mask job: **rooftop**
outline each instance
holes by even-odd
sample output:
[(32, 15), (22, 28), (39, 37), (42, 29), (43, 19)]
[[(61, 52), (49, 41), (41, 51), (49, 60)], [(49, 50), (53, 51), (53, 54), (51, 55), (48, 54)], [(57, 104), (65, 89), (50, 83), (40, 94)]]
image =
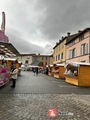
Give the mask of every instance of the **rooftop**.
[(0, 42), (0, 54), (5, 56), (6, 57), (13, 57), (19, 55), (20, 55), (20, 54), (14, 46), (10, 43), (6, 43)]
[(89, 30), (90, 30), (90, 28), (88, 28), (84, 29), (84, 30), (77, 33), (78, 34), (73, 34), (75, 35), (70, 38), (67, 38), (66, 45), (81, 35)]

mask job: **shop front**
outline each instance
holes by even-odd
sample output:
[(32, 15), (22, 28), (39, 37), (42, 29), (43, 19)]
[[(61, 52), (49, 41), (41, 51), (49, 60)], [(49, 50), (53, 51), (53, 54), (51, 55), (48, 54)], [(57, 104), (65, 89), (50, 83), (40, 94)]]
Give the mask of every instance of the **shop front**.
[[(20, 54), (11, 43), (4, 43), (0, 42), (0, 87), (4, 85), (9, 82), (10, 78), (11, 78), (10, 73), (11, 67), (13, 63), (16, 63), (16, 66), (18, 69), (20, 65), (17, 61), (17, 64), (16, 61), (11, 60), (14, 58), (12, 57), (16, 57), (15, 56)], [(20, 74), (20, 73), (21, 72), (17, 73)]]
[(8, 67), (4, 65), (0, 65), (0, 87), (4, 85), (9, 82), (10, 76), (10, 71)]
[(83, 86), (90, 87), (90, 63), (75, 62), (71, 62), (69, 63), (68, 63), (65, 65), (66, 69), (65, 73), (64, 73), (66, 77), (66, 82), (77, 86)]
[(48, 73), (49, 76), (54, 76), (54, 73), (55, 69), (53, 65), (49, 65), (48, 68), (49, 72)]
[(54, 71), (54, 77), (57, 78), (63, 78), (64, 80), (65, 76), (64, 74), (65, 70), (64, 66), (66, 65), (63, 64), (56, 64), (54, 68), (55, 68)]

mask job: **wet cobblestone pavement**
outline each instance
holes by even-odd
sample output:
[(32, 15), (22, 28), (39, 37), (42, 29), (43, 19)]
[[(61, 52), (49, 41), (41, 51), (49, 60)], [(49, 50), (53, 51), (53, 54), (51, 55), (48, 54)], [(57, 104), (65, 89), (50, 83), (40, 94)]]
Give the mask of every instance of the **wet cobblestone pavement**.
[[(54, 120), (52, 119), (57, 120), (90, 120), (90, 96), (86, 95), (77, 95), (71, 94), (73, 95), (68, 95), (50, 94), (12, 94), (14, 95), (8, 94), (0, 94), (0, 120)], [(51, 108), (55, 108), (57, 111), (57, 116), (54, 118), (50, 118), (48, 115), (48, 110)]]
[[(11, 83), (9, 83), (5, 86), (1, 88), (0, 89), (0, 120), (90, 120), (90, 88), (81, 87), (77, 87), (66, 83), (64, 80), (56, 79), (52, 77), (39, 74), (39, 76), (34, 76), (33, 73), (23, 72), (22, 71), (22, 76), (18, 78), (16, 86), (14, 89), (10, 88)], [(48, 114), (48, 110), (53, 109), (51, 108), (56, 109), (57, 113), (56, 117), (55, 118), (51, 118)]]

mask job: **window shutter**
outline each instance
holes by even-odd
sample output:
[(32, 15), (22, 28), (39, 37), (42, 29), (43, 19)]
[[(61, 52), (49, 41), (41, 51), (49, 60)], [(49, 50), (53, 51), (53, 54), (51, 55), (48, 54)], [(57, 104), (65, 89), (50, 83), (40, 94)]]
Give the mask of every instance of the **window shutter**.
[(83, 45), (81, 45), (81, 55), (83, 55)]
[(58, 53), (58, 55), (58, 61), (60, 58)]
[(69, 50), (69, 58), (72, 58), (72, 50)]
[(60, 61), (61, 59), (61, 53), (60, 55)]
[(85, 54), (89, 53), (88, 52), (88, 44), (85, 44)]
[(75, 56), (73, 57), (76, 57), (76, 48), (75, 51)]
[(59, 61), (60, 59), (60, 53), (59, 55)]
[(81, 45), (80, 51), (80, 55), (82, 55), (82, 47)]

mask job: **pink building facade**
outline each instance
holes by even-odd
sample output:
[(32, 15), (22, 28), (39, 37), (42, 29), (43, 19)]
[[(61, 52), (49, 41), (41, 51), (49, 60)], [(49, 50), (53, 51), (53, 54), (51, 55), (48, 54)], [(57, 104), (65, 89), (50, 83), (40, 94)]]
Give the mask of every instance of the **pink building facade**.
[(77, 37), (72, 38), (74, 39), (68, 40), (67, 39), (66, 46), (66, 63), (69, 62), (85, 62), (89, 63), (90, 61), (90, 28), (87, 28), (82, 31), (79, 31), (76, 36)]
[(5, 14), (6, 13), (2, 12), (2, 21), (0, 33), (0, 42), (8, 43), (8, 41), (9, 43), (8, 38), (5, 34)]
[(5, 33), (0, 30), (0, 42), (8, 43), (9, 41), (8, 42), (8, 37), (4, 34)]

